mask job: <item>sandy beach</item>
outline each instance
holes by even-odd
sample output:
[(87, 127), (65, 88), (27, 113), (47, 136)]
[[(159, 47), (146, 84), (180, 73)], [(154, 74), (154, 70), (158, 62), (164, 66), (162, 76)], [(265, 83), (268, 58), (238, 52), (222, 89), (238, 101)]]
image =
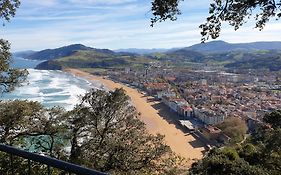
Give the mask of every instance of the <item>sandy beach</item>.
[(92, 75), (86, 72), (81, 71), (76, 69), (66, 69), (65, 71), (69, 72), (77, 76), (85, 78), (89, 80), (99, 81), (103, 84), (108, 88), (112, 90), (116, 88), (123, 88), (126, 92), (126, 93), (131, 99), (138, 112), (142, 113), (141, 114), (140, 119), (145, 123), (147, 128), (150, 133), (154, 134), (159, 133), (165, 136), (165, 140), (167, 145), (169, 145), (174, 152), (183, 157), (191, 160), (194, 159), (201, 159), (203, 155), (204, 148), (204, 144), (200, 141), (189, 134), (183, 132), (182, 130), (178, 129), (176, 125), (169, 121), (173, 114), (163, 105), (158, 102), (151, 101), (147, 98), (149, 98), (138, 92), (138, 90), (131, 88), (119, 83), (116, 83), (108, 79), (101, 77)]

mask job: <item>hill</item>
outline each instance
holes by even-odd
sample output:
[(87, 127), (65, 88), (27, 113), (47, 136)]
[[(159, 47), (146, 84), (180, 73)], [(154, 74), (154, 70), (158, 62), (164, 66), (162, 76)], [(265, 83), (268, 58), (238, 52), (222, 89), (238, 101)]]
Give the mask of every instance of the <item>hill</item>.
[(176, 50), (171, 50), (167, 52), (161, 53), (160, 52), (144, 55), (135, 54), (126, 52), (116, 52), (106, 49), (99, 49), (87, 47), (83, 45), (77, 44), (54, 49), (49, 49), (34, 53), (26, 57), (30, 59), (43, 59), (48, 61), (36, 66), (40, 69), (61, 69), (65, 67), (80, 68), (106, 68), (142, 67), (145, 66), (151, 62), (159, 61), (164, 63), (167, 62), (171, 65), (183, 67), (190, 67), (206, 65), (223, 67), (229, 69), (267, 69), (273, 71), (277, 71), (281, 70), (281, 49), (273, 50), (275, 48), (279, 48), (280, 42), (263, 42), (239, 44), (232, 44), (221, 41), (215, 41), (203, 44), (194, 45), (190, 47)]
[(154, 60), (149, 59), (149, 58), (133, 54), (123, 53), (116, 53), (112, 51), (108, 50), (100, 49), (93, 49), (89, 50), (80, 50), (75, 52), (70, 55), (51, 60), (46, 61), (40, 64), (35, 68), (40, 69), (62, 69), (66, 67), (75, 68), (122, 68), (127, 66), (134, 67), (136, 67), (143, 66)]
[(271, 71), (280, 71), (281, 69), (281, 51), (273, 50), (275, 51), (259, 52), (241, 53), (231, 56), (233, 57), (229, 58), (233, 60), (227, 64), (223, 65), (227, 68), (230, 69), (245, 69), (260, 70), (265, 69)]
[(79, 44), (75, 44), (67, 46), (66, 46), (54, 49), (48, 49), (37, 52), (34, 53), (26, 56), (24, 58), (28, 59), (39, 60), (51, 60), (56, 59), (62, 57), (69, 56), (75, 53), (76, 51), (81, 50), (93, 50), (93, 48), (84, 46), (85, 45)]
[(175, 51), (164, 54), (155, 54), (151, 55), (151, 59), (152, 58), (164, 61), (169, 61), (174, 63), (179, 66), (187, 66), (192, 64), (190, 63), (201, 63), (205, 65), (214, 66), (220, 66), (229, 69), (266, 69), (272, 71), (277, 71), (281, 70), (281, 50), (242, 50), (223, 52), (201, 52), (192, 50), (184, 49), (179, 50)]
[(119, 49), (114, 51), (117, 52), (123, 52), (128, 53), (143, 54), (148, 54), (157, 53), (161, 53), (169, 51), (171, 49), (155, 49), (157, 48), (151, 49), (142, 49), (134, 48), (130, 48), (128, 49)]
[(211, 42), (196, 44), (189, 47), (183, 48), (183, 50), (189, 50), (201, 52), (221, 52), (240, 51), (244, 51), (263, 50), (281, 50), (281, 42), (276, 41), (268, 42), (262, 42), (242, 43), (237, 43), (233, 44), (222, 41), (211, 41)]

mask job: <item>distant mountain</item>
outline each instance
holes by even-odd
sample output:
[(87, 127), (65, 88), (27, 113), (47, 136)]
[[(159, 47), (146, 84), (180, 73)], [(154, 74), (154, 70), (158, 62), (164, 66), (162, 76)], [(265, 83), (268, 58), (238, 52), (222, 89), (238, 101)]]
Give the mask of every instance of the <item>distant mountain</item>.
[(146, 57), (134, 54), (128, 53), (116, 53), (110, 50), (104, 49), (95, 49), (93, 48), (89, 50), (79, 50), (69, 55), (46, 61), (40, 64), (35, 68), (39, 69), (43, 69), (60, 70), (64, 68), (105, 68), (103, 69), (110, 68), (123, 68), (127, 66), (132, 67), (144, 66), (145, 65), (153, 60), (150, 59)]
[(84, 46), (85, 45), (79, 44), (74, 44), (72, 45), (66, 46), (54, 49), (48, 49), (37, 52), (34, 53), (26, 56), (24, 58), (28, 59), (39, 60), (52, 60), (58, 58), (67, 56), (71, 55), (77, 51), (80, 50), (93, 50), (93, 48)]
[[(230, 48), (234, 48), (229, 44), (222, 44), (227, 46), (230, 51), (218, 52), (207, 52), (206, 50), (202, 51), (196, 50), (190, 50), (185, 48), (170, 52), (162, 54), (152, 54), (149, 58), (165, 61), (169, 61), (179, 66), (188, 66), (192, 63), (198, 63), (206, 65), (218, 66), (222, 66), (229, 69), (254, 69), (258, 70), (264, 69), (272, 71), (277, 71), (281, 70), (281, 50), (269, 50), (247, 49), (239, 49), (235, 50), (235, 49), (231, 50)], [(222, 42), (217, 42), (212, 44), (213, 49), (221, 47)], [(267, 48), (264, 45), (263, 48)]]
[(143, 49), (133, 48), (129, 48), (127, 49), (121, 49), (115, 50), (115, 52), (119, 52), (132, 53), (141, 54), (145, 54), (158, 53), (156, 52), (161, 53), (168, 51), (170, 49), (155, 49), (157, 48), (150, 49)]
[(280, 71), (281, 69), (281, 50), (272, 50), (270, 51), (263, 51), (243, 52), (235, 52), (237, 53), (228, 54), (228, 63), (224, 65), (224, 67), (232, 69), (248, 69), (259, 70), (264, 69), (272, 71)]
[(28, 50), (26, 51), (16, 52), (12, 54), (12, 55), (16, 57), (20, 57), (24, 58), (35, 53), (36, 53), (36, 51)]
[(211, 42), (196, 44), (189, 47), (183, 48), (183, 50), (191, 50), (201, 52), (221, 52), (238, 51), (242, 51), (261, 50), (281, 50), (281, 42), (276, 41), (268, 42), (262, 42), (242, 43), (237, 43), (233, 44), (222, 41), (211, 41)]
[[(130, 50), (135, 53), (128, 53), (128, 50), (122, 50), (122, 52), (116, 52), (106, 49), (98, 49), (84, 46), (80, 44), (76, 44), (55, 49), (49, 49), (34, 53), (30, 55), (29, 54), (24, 58), (32, 59), (49, 60), (38, 65), (37, 69), (61, 69), (69, 67), (74, 68), (100, 68), (104, 69), (111, 68), (138, 67), (143, 67), (155, 61), (166, 62), (175, 66), (193, 66), (204, 65), (224, 67), (230, 69), (265, 69), (273, 71), (281, 70), (281, 42), (261, 42), (237, 44), (232, 44), (222, 41), (215, 41), (204, 44), (198, 44), (185, 48), (166, 51), (168, 52), (154, 52), (150, 54), (136, 54), (134, 50)], [(157, 51), (153, 49), (149, 51)]]

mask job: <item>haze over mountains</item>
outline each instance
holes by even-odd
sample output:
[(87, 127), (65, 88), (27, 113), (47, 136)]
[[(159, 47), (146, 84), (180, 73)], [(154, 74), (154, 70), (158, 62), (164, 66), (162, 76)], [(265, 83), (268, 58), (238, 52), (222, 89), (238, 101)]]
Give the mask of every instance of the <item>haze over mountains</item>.
[[(230, 43), (223, 41), (219, 40), (217, 41), (213, 41), (205, 43), (201, 43), (197, 44), (187, 47), (183, 48), (159, 49), (155, 48), (151, 49), (141, 49), (137, 48), (119, 49), (114, 52), (121, 52), (141, 54), (149, 54), (159, 52), (159, 53), (168, 52), (172, 52), (180, 50), (189, 50), (201, 52), (220, 52), (239, 51), (262, 50), (281, 50), (281, 41), (262, 42), (242, 43)], [(16, 56), (23, 56), (29, 59), (42, 59), (43, 56), (47, 60), (58, 57), (66, 56), (72, 54), (76, 50), (94, 50), (95, 48), (88, 47), (81, 44), (74, 44), (72, 45), (66, 46), (55, 49), (48, 49), (37, 52), (35, 51), (24, 51), (15, 53)], [(111, 51), (106, 49), (101, 49), (105, 51)]]
[(127, 48), (129, 49), (123, 49), (113, 50), (116, 52), (134, 53), (137, 54), (147, 54), (158, 53), (162, 53), (174, 51), (182, 48), (175, 48), (167, 49), (161, 48), (145, 49), (131, 48)]
[(123, 49), (115, 50), (118, 52), (125, 52), (141, 54), (149, 54), (157, 52), (162, 53), (167, 52), (171, 52), (179, 50), (190, 50), (200, 52), (220, 52), (239, 51), (268, 50), (277, 50), (281, 49), (281, 42), (277, 41), (267, 42), (262, 42), (242, 43), (228, 43), (224, 41), (219, 40), (217, 41), (213, 41), (205, 43), (201, 43), (197, 44), (187, 47), (182, 48), (162, 49), (136, 49), (138, 48)]
[(236, 51), (241, 50), (239, 51), (256, 50), (277, 50), (281, 49), (281, 42), (277, 41), (267, 42), (262, 42), (242, 43), (237, 43), (233, 44), (222, 41), (212, 41), (212, 42), (196, 44), (189, 47), (184, 48), (184, 49), (196, 51), (205, 52), (221, 52)]
[(186, 48), (165, 50), (163, 49), (128, 49), (118, 50), (118, 52), (107, 49), (98, 49), (85, 46), (81, 44), (75, 44), (54, 49), (48, 49), (37, 52), (32, 51), (20, 52), (14, 54), (15, 56), (19, 56), (27, 59), (42, 60), (48, 60), (37, 67), (41, 69), (61, 69), (64, 67), (87, 68), (112, 68), (129, 66), (134, 67), (144, 66), (153, 61), (166, 61), (171, 62), (176, 65), (181, 65), (189, 64), (190, 62), (224, 66), (225, 68), (250, 69), (268, 69), (274, 71), (281, 70), (281, 42), (258, 42), (250, 43), (232, 44), (222, 41), (213, 41), (203, 44), (196, 44)]

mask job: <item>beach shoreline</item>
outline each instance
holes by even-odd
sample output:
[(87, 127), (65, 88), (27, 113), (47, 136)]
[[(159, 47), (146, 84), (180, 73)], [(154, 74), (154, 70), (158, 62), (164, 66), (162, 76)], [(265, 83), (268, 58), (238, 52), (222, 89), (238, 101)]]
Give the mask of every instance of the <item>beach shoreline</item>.
[(126, 92), (126, 94), (130, 97), (133, 104), (141, 115), (140, 116), (140, 120), (144, 122), (149, 133), (154, 134), (160, 134), (165, 135), (165, 140), (166, 144), (170, 146), (173, 151), (177, 154), (193, 162), (193, 160), (202, 159), (205, 145), (199, 140), (193, 136), (184, 132), (176, 126), (173, 122), (169, 122), (167, 119), (171, 118), (173, 114), (166, 109), (164, 105), (156, 101), (152, 101), (148, 100), (150, 97), (145, 96), (137, 90), (120, 83), (117, 83), (109, 79), (100, 76), (96, 76), (86, 72), (76, 69), (65, 69), (65, 71), (79, 77), (84, 78), (90, 81), (97, 81), (101, 82), (104, 86), (110, 90), (113, 90), (117, 88), (123, 88)]

